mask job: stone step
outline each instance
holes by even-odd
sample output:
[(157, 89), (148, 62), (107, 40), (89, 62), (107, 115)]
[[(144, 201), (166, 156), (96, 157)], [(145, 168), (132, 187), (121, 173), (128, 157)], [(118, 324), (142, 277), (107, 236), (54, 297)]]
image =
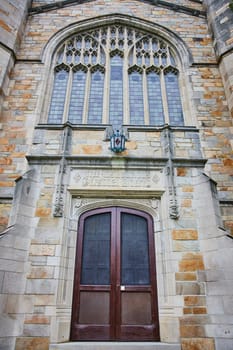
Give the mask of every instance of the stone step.
[(49, 350), (181, 350), (180, 344), (175, 344), (155, 342), (68, 342), (70, 343), (52, 344), (50, 345)]

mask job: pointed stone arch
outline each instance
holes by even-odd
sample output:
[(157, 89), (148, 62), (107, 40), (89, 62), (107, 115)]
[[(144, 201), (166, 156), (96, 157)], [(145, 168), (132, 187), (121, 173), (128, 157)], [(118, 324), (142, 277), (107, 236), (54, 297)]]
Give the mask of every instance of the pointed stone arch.
[(128, 15), (116, 14), (112, 14), (108, 15), (100, 16), (93, 18), (88, 18), (90, 19), (80, 21), (69, 25), (63, 28), (53, 35), (49, 40), (43, 50), (42, 55), (42, 60), (45, 64), (50, 62), (56, 50), (63, 41), (69, 37), (79, 32), (96, 28), (103, 26), (114, 24), (125, 25), (137, 28), (148, 33), (151, 33), (168, 42), (174, 52), (179, 59), (185, 67), (187, 67), (192, 64), (193, 60), (192, 54), (186, 44), (176, 33), (165, 27), (153, 22), (144, 20), (134, 17)]
[[(192, 55), (187, 45), (178, 35), (167, 28), (153, 22), (122, 14), (112, 14), (110, 15), (98, 16), (98, 17), (80, 21), (69, 25), (60, 30), (49, 39), (42, 53), (42, 61), (45, 66), (43, 83), (44, 85), (44, 90), (47, 89), (47, 86), (51, 86), (52, 78), (51, 73), (55, 64), (56, 57), (58, 50), (64, 46), (64, 48), (69, 39), (80, 34), (82, 36), (87, 32), (98, 30), (102, 27), (118, 26), (132, 28), (133, 31), (143, 33), (151, 38), (156, 37), (159, 43), (165, 44), (169, 49), (170, 60), (176, 58), (175, 67), (176, 65), (180, 73), (180, 86), (183, 86), (181, 93), (186, 112), (182, 115), (181, 119), (185, 120), (185, 124), (191, 125), (195, 125), (195, 121), (191, 120), (190, 106), (189, 105), (190, 98), (186, 92), (190, 90), (183, 87), (189, 84), (187, 77), (187, 72), (193, 61)], [(45, 98), (41, 101), (41, 105), (43, 105), (43, 111), (42, 116), (39, 122), (46, 123), (48, 115), (48, 107), (50, 98), (50, 94), (47, 94)], [(145, 118), (148, 124), (149, 117), (147, 115)], [(124, 115), (130, 114), (128, 112), (124, 111)], [(107, 120), (107, 115), (104, 115), (104, 120)], [(168, 111), (167, 113), (166, 122), (168, 122)], [(106, 100), (106, 95), (103, 99)]]

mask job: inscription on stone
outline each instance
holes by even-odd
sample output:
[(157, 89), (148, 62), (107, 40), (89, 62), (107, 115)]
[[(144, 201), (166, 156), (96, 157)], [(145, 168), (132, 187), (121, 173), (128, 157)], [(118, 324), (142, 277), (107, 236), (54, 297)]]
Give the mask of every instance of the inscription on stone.
[(73, 169), (71, 175), (71, 187), (86, 188), (106, 187), (135, 188), (149, 188), (160, 187), (161, 177), (160, 171), (128, 170), (130, 171), (122, 170), (108, 170), (98, 169), (100, 170)]

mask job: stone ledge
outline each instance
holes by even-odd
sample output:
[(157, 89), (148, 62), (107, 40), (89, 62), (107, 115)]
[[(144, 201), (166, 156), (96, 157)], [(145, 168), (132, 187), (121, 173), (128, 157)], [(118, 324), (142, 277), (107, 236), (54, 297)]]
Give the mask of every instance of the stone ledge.
[(50, 344), (49, 350), (181, 350), (180, 344), (174, 344), (155, 342), (68, 342), (70, 343), (54, 344)]

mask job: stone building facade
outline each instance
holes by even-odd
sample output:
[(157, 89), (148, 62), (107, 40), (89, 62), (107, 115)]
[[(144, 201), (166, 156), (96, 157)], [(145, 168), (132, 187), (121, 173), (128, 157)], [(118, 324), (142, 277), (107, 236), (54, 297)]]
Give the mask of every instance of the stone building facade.
[[(110, 0), (69, 0), (63, 1), (41, 0), (3, 0), (0, 5), (0, 165), (0, 311), (0, 350), (32, 350), (72, 349), (76, 346), (94, 346), (79, 340), (100, 341), (137, 341), (130, 349), (139, 346), (150, 349), (215, 350), (233, 350), (233, 179), (233, 125), (233, 13), (229, 7), (229, 0)], [(96, 231), (98, 237), (109, 227), (110, 241), (97, 241), (98, 258), (91, 243), (82, 244), (88, 235), (88, 223), (92, 221), (101, 229)], [(110, 149), (110, 139), (114, 128), (119, 128), (126, 139), (126, 148), (117, 154)], [(145, 269), (139, 281), (140, 268), (128, 267), (123, 279), (124, 244), (128, 246), (137, 263)], [(94, 262), (109, 255), (110, 281), (98, 282), (95, 276), (102, 276)], [(146, 239), (137, 244), (135, 232), (143, 232), (144, 223)], [(88, 267), (96, 272), (88, 277)], [(109, 224), (103, 223), (106, 217), (110, 218)], [(131, 238), (124, 243), (127, 233)]]

